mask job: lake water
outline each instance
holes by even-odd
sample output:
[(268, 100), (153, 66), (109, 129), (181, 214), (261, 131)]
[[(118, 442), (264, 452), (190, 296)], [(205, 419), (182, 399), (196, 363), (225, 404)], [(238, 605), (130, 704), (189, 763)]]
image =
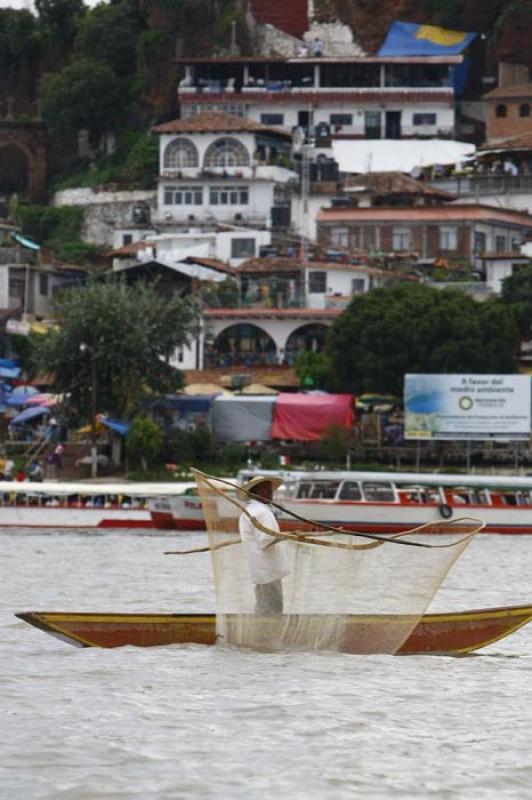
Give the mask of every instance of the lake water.
[[(196, 646), (106, 650), (73, 648), (13, 618), (15, 610), (134, 611), (210, 611), (214, 608), (209, 555), (164, 557), (165, 548), (205, 543), (202, 534), (55, 533), (1, 532), (0, 622), (2, 629), (0, 696), (3, 735), (0, 740), (0, 799), (5, 800), (177, 800), (189, 798), (240, 800), (330, 798), (438, 798), (530, 798), (532, 794), (532, 624), (478, 654), (464, 658), (367, 656), (360, 657), (338, 654), (265, 654)], [(433, 603), (431, 611), (531, 603), (532, 537), (479, 536), (454, 568)]]

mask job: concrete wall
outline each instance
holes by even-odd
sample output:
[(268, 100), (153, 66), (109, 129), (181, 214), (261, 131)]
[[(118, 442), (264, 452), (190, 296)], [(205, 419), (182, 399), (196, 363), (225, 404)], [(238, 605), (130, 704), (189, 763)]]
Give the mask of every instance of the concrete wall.
[(84, 219), (82, 233), (84, 239), (90, 243), (106, 246), (112, 246), (114, 242), (114, 233), (116, 228), (126, 228), (132, 225), (133, 219), (133, 207), (139, 203), (147, 204), (153, 214), (155, 208), (156, 196), (155, 191), (99, 191), (89, 188), (78, 188), (57, 192), (53, 199), (53, 206), (81, 206), (84, 210)]
[[(354, 92), (352, 98), (346, 99), (344, 91), (342, 99), (334, 100), (329, 97), (321, 99), (318, 107), (314, 108), (313, 117), (315, 126), (322, 122), (330, 124), (331, 114), (352, 114), (352, 125), (345, 125), (337, 132), (343, 136), (365, 138), (365, 111), (373, 112), (381, 111), (381, 138), (385, 138), (385, 111), (401, 111), (401, 125), (402, 137), (427, 136), (436, 137), (440, 131), (450, 135), (454, 132), (455, 120), (454, 105), (449, 106), (448, 97), (440, 102), (436, 99), (430, 102), (402, 102), (398, 93), (397, 100), (379, 103), (377, 96), (373, 102), (359, 100)], [(298, 101), (297, 92), (293, 90), (288, 101), (275, 101), (270, 93), (263, 103), (254, 99), (249, 104), (248, 118), (261, 122), (261, 114), (283, 114), (282, 128), (291, 129), (298, 124), (298, 112), (309, 110), (309, 101), (303, 98)], [(436, 113), (436, 121), (435, 125), (413, 125), (413, 115), (419, 113)], [(320, 91), (315, 93), (319, 97)]]

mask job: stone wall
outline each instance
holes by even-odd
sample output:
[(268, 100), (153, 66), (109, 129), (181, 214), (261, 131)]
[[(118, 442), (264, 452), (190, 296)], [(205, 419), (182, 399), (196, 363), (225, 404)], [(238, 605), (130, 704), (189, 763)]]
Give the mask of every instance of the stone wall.
[(90, 188), (79, 188), (61, 191), (55, 194), (53, 202), (54, 206), (82, 206), (84, 210), (84, 219), (82, 233), (84, 240), (97, 245), (108, 246), (113, 246), (113, 234), (115, 229), (125, 227), (129, 228), (133, 227), (133, 207), (141, 202), (149, 206), (152, 216), (156, 206), (156, 191), (100, 191)]

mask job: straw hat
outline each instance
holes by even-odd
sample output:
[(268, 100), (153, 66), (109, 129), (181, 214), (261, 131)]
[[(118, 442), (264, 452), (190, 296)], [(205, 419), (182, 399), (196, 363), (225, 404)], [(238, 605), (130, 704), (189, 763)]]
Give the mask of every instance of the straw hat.
[(245, 492), (249, 492), (255, 487), (260, 484), (265, 483), (270, 483), (272, 487), (273, 492), (283, 484), (283, 479), (278, 477), (272, 476), (262, 476), (258, 475), (249, 480), (243, 484), (240, 488)]

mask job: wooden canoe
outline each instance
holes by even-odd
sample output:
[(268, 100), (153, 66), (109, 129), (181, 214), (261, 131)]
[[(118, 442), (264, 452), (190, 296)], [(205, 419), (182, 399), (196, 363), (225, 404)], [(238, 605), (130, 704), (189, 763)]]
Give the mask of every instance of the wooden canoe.
[[(215, 614), (124, 614), (102, 613), (25, 612), (15, 615), (28, 623), (69, 643), (84, 647), (96, 647), (111, 648), (125, 646), (153, 647), (175, 644), (191, 644), (212, 645), (216, 643)], [(424, 615), (397, 653), (403, 655), (462, 655), (479, 649), (507, 636), (532, 620), (532, 606), (516, 606)], [(357, 631), (364, 634), (361, 638), (367, 640), (368, 629), (375, 626), (402, 624), (404, 617), (360, 615), (351, 617), (349, 642), (344, 651), (355, 654), (362, 652), (357, 647)]]

